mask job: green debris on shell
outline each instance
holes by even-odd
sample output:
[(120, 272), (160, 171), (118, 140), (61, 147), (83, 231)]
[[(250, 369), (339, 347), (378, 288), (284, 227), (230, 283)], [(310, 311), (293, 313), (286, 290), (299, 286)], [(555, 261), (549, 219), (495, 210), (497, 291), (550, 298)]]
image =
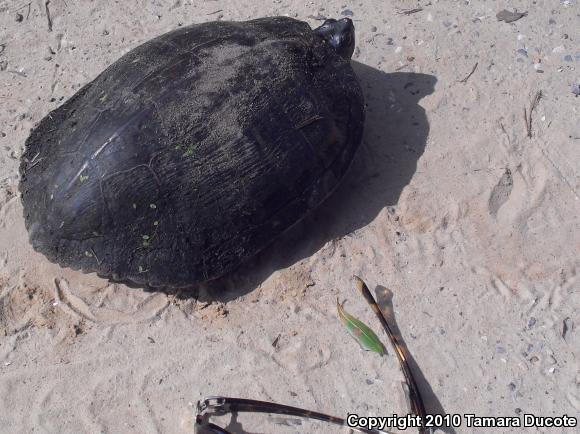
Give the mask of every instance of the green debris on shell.
[(84, 252), (85, 256), (89, 257), (93, 257), (93, 254), (91, 253), (92, 252), (86, 251)]
[(158, 221), (154, 221), (153, 224), (154, 226), (158, 226), (159, 224), (159, 222)]
[(108, 99), (108, 95), (107, 94), (103, 95), (103, 96), (99, 98), (99, 101), (104, 104), (107, 100)]
[(79, 180), (80, 178), (80, 182), (83, 183), (90, 178), (89, 177), (88, 175), (82, 175), (81, 173)]
[(193, 155), (197, 147), (198, 146), (194, 144), (187, 146), (187, 149), (183, 155), (184, 157), (191, 156)]

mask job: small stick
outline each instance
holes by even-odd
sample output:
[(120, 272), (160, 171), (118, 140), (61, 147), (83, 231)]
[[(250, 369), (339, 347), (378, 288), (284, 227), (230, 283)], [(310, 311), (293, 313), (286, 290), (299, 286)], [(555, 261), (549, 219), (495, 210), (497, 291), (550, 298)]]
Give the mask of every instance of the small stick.
[(44, 158), (37, 159), (40, 154), (40, 152), (39, 152), (29, 161), (30, 165), (26, 168), (27, 171), (31, 169), (41, 162), (43, 159)]
[(96, 260), (99, 266), (100, 264), (101, 266), (102, 261), (100, 261), (93, 248), (91, 246), (90, 251), (92, 253)]
[(511, 146), (511, 142), (510, 137), (505, 128), (502, 122), (499, 123), (501, 128), (503, 132), (507, 138), (508, 140), (508, 142)]
[(464, 79), (458, 81), (461, 83), (466, 83), (469, 78), (473, 75), (478, 66), (478, 62), (476, 62), (471, 71)]
[(218, 10), (217, 10), (213, 12), (206, 14), (209, 15), (213, 15), (223, 11), (222, 9)]
[(527, 135), (530, 139), (532, 136), (532, 113), (537, 106), (542, 96), (542, 90), (538, 90), (534, 96), (530, 104), (529, 111), (526, 111), (526, 109), (524, 106), (524, 118), (526, 125)]
[(52, 30), (52, 22), (49, 8), (50, 0), (46, 0), (45, 3), (45, 9), (47, 17), (48, 25), (48, 31), (51, 32)]
[(416, 9), (403, 10), (397, 13), (400, 14), (406, 15), (408, 16), (415, 13), (423, 11), (423, 8), (414, 8)]

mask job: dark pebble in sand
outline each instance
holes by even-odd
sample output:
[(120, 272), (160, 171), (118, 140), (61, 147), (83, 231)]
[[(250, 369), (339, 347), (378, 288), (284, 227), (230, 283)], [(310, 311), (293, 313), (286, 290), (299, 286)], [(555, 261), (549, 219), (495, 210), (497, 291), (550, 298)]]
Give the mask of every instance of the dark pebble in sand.
[(517, 54), (527, 57), (528, 57), (527, 51), (524, 49), (518, 49), (517, 52)]
[(505, 21), (503, 22), (509, 23), (514, 22), (526, 16), (527, 12), (520, 13), (516, 12), (512, 12), (504, 9), (496, 14), (496, 18), (500, 21)]

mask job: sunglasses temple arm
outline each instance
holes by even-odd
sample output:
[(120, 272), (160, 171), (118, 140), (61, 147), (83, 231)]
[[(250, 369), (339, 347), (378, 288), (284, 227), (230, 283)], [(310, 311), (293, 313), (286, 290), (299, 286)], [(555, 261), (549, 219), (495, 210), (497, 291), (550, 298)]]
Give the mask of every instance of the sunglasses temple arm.
[[(314, 419), (342, 426), (348, 426), (344, 419), (322, 413), (285, 405), (269, 402), (238, 398), (219, 397), (220, 405), (219, 413), (249, 412), (279, 414)], [(374, 430), (349, 426), (354, 431), (369, 434), (389, 433), (385, 431)]]
[[(398, 358), (407, 384), (409, 389), (409, 394), (413, 413), (421, 417), (422, 422), (426, 421), (426, 412), (424, 404), (417, 385), (407, 361), (409, 357), (405, 347), (402, 346), (392, 331), (388, 323), (364, 281), (357, 276), (355, 276), (358, 288), (365, 299), (369, 304), (381, 323), (386, 332)], [(422, 427), (419, 432), (427, 432), (426, 428)]]

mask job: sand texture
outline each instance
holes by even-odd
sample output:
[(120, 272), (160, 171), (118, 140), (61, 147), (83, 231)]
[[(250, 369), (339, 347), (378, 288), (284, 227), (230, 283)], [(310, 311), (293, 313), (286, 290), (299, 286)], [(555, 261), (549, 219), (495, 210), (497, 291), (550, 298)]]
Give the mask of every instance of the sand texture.
[[(572, 91), (580, 81), (580, 1), (515, 1), (334, 1), (135, 1), (0, 1), (0, 433), (192, 433), (194, 403), (204, 395), (223, 395), (275, 401), (345, 417), (347, 412), (376, 416), (407, 412), (400, 367), (378, 322), (353, 285), (352, 274), (363, 277), (384, 308), (393, 310), (397, 326), (414, 359), (412, 363), (428, 412), (496, 416), (580, 414), (580, 99)], [(218, 19), (237, 20), (285, 14), (318, 26), (325, 17), (351, 16), (356, 27), (357, 47), (352, 61), (367, 98), (367, 119), (363, 142), (345, 179), (326, 203), (233, 275), (188, 291), (148, 292), (53, 265), (29, 246), (18, 190), (18, 166), (26, 137), (38, 122), (119, 57), (141, 43), (181, 25)], [(371, 325), (388, 347), (386, 356), (361, 351), (336, 317), (337, 296), (349, 312)], [(571, 429), (521, 428), (470, 428), (463, 424), (447, 433), (530, 432), (575, 432)], [(516, 21), (497, 20), (496, 14), (502, 10), (528, 12)], [(531, 102), (540, 90), (541, 94), (527, 123)], [(310, 432), (306, 427), (284, 427), (292, 432)], [(268, 432), (244, 425), (244, 433)]]

